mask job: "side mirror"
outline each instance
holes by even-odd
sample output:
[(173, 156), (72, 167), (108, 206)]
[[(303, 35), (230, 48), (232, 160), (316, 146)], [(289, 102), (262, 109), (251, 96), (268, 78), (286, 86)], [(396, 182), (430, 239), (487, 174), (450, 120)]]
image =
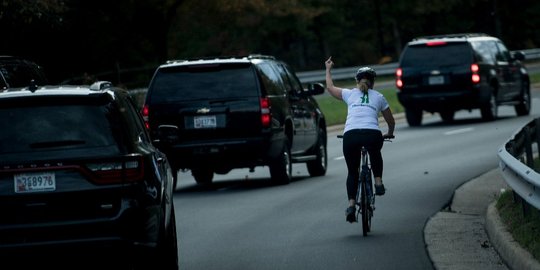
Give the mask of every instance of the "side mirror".
[(525, 60), (525, 54), (521, 51), (515, 51), (517, 52), (513, 52), (513, 58), (517, 60), (521, 61)]
[(171, 144), (177, 142), (179, 138), (178, 134), (179, 130), (180, 129), (176, 126), (172, 125), (160, 125), (158, 128), (158, 137), (160, 142), (167, 144)]
[(308, 85), (308, 93), (311, 95), (317, 95), (322, 94), (325, 92), (325, 88), (322, 83), (313, 83)]

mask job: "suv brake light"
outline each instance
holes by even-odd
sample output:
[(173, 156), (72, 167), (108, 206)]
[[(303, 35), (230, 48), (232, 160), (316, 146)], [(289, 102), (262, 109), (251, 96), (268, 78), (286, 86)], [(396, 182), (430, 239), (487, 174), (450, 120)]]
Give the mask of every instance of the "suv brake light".
[(93, 181), (98, 184), (117, 184), (125, 182), (136, 182), (143, 179), (144, 173), (144, 166), (142, 156), (134, 156), (127, 159), (98, 162), (85, 164), (90, 171), (92, 180)]
[(149, 108), (147, 104), (145, 104), (142, 109), (142, 111), (141, 111), (144, 122), (145, 127), (148, 129), (150, 128), (149, 121)]
[(426, 45), (429, 46), (439, 46), (446, 45), (446, 42), (444, 41), (429, 41), (431, 42), (427, 42)]
[(262, 98), (260, 99), (261, 113), (261, 123), (264, 128), (270, 127), (271, 117), (270, 104), (270, 100), (267, 98)]
[(396, 77), (396, 87), (401, 90), (403, 86), (402, 75), (403, 73), (402, 68), (397, 68), (395, 73)]
[(478, 64), (471, 64), (471, 68), (472, 74), (471, 79), (473, 84), (477, 84), (480, 83), (480, 75), (478, 74), (479, 70), (479, 68)]

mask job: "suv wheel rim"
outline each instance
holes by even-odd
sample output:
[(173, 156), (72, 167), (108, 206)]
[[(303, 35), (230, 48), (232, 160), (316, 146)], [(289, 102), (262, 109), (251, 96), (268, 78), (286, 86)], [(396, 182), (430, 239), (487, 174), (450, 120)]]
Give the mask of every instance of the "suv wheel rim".
[(530, 94), (528, 90), (526, 88), (523, 94), (523, 104), (526, 110), (529, 111), (530, 109)]
[(322, 168), (326, 168), (326, 153), (325, 148), (322, 144), (319, 148), (319, 154), (321, 158), (320, 160), (321, 162), (321, 166)]
[(495, 96), (494, 93), (491, 97), (490, 102), (490, 107), (491, 113), (494, 119), (495, 118), (497, 117), (497, 105)]
[(288, 179), (291, 179), (292, 171), (291, 162), (289, 154), (287, 151), (285, 151), (283, 156), (286, 170), (286, 174)]

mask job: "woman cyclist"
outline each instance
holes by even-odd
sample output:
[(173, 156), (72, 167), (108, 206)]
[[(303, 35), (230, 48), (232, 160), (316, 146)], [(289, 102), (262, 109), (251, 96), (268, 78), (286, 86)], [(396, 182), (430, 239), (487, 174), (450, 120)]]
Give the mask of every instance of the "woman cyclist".
[[(375, 180), (375, 194), (380, 196), (385, 194), (385, 188), (382, 181), (383, 163), (381, 152), (384, 140), (384, 138), (393, 138), (395, 123), (393, 115), (387, 101), (383, 95), (373, 89), (376, 73), (371, 67), (363, 67), (358, 70), (355, 77), (357, 88), (350, 89), (337, 87), (334, 85), (331, 74), (331, 70), (334, 64), (331, 57), (325, 62), (326, 70), (326, 85), (330, 94), (337, 99), (345, 102), (348, 107), (348, 111), (343, 133), (343, 152), (346, 162), (348, 173), (346, 185), (349, 205), (346, 211), (346, 220), (351, 223), (356, 221), (355, 213), (356, 209), (356, 194), (358, 190), (358, 185), (359, 171), (361, 156), (361, 147), (365, 146), (369, 154), (372, 169)], [(381, 112), (388, 127), (387, 133), (383, 135), (379, 127), (378, 119)]]

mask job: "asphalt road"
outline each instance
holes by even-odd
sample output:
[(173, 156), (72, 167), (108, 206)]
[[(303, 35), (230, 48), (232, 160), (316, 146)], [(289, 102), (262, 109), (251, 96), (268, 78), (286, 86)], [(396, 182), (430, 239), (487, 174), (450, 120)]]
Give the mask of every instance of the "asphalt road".
[(253, 174), (245, 170), (236, 170), (227, 175), (216, 175), (214, 183), (208, 187), (197, 186), (189, 173), (181, 173), (175, 198), (181, 269), (434, 269), (425, 247), (423, 232), (426, 221), (449, 203), (455, 189), (465, 182), (497, 167), (497, 150), (514, 132), (540, 113), (540, 105), (537, 92), (533, 92), (533, 112), (528, 117), (517, 117), (512, 107), (499, 107), (499, 120), (492, 122), (481, 122), (479, 111), (457, 113), (455, 124), (443, 124), (438, 116), (426, 116), (421, 127), (412, 128), (402, 121), (398, 121), (395, 141), (384, 144), (383, 155), (385, 162), (384, 181), (387, 188), (387, 194), (377, 199), (371, 235), (363, 238), (360, 224), (350, 224), (345, 221), (346, 196), (345, 187), (346, 170), (341, 150), (341, 141), (336, 138), (339, 129), (329, 132), (328, 152), (329, 158), (329, 168), (326, 176), (309, 178), (304, 164), (294, 164), (295, 178), (291, 184), (283, 186), (273, 186), (269, 184), (269, 175), (267, 167), (258, 167)]

